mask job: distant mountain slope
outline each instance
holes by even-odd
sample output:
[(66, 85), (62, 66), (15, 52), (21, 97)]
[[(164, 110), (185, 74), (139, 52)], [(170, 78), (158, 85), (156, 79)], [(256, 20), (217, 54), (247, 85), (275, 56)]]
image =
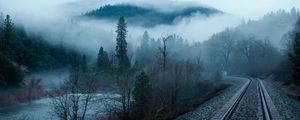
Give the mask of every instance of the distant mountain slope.
[[(285, 40), (286, 35), (293, 29), (299, 16), (300, 16), (300, 13), (293, 8), (290, 12), (289, 12), (283, 10), (279, 10), (278, 12), (266, 14), (265, 16), (260, 19), (256, 20), (251, 20), (243, 23), (234, 28), (233, 27), (231, 32), (237, 32), (232, 34), (234, 34), (238, 33), (240, 35), (245, 36), (243, 37), (250, 36), (254, 36), (259, 39), (269, 39), (275, 47), (280, 48), (286, 47), (283, 40)], [(224, 31), (215, 34), (214, 36), (222, 36), (223, 32), (227, 31), (228, 30), (224, 30)], [(212, 37), (211, 38), (207, 41), (211, 41)]]
[(108, 19), (117, 20), (120, 16), (124, 16), (127, 20), (129, 24), (145, 26), (146, 27), (152, 27), (156, 25), (163, 24), (173, 24), (176, 19), (177, 18), (182, 17), (182, 18), (191, 16), (194, 14), (201, 14), (205, 16), (209, 16), (218, 13), (223, 13), (220, 11), (212, 8), (202, 7), (191, 7), (171, 12), (163, 12), (156, 10), (152, 8), (143, 8), (138, 6), (126, 4), (119, 4), (117, 5), (108, 5), (101, 7), (100, 8), (87, 13), (83, 16), (91, 17), (89, 18), (104, 19)]
[(25, 32), (27, 31), (20, 25), (14, 25), (9, 15), (7, 15), (4, 21), (0, 16), (0, 90), (3, 88), (15, 87), (19, 87), (23, 83), (24, 77), (27, 73), (31, 73), (39, 71), (46, 71), (50, 70), (63, 68), (68, 67), (74, 63), (80, 57), (80, 53), (72, 49), (66, 48), (62, 45), (64, 44), (55, 45), (49, 42), (46, 42), (40, 35), (36, 35)]
[(244, 34), (245, 35), (254, 35), (260, 38), (269, 38), (273, 44), (277, 47), (284, 47), (282, 39), (283, 39), (284, 35), (291, 31), (293, 29), (296, 22), (300, 14), (294, 7), (290, 12), (288, 12), (281, 10), (275, 13), (270, 13), (266, 15), (262, 18), (258, 20), (252, 21), (242, 24), (237, 27), (236, 26), (236, 30)]
[[(78, 53), (74, 50), (70, 49), (64, 47), (63, 44), (57, 45), (55, 45), (45, 41), (42, 37), (34, 35), (26, 34), (26, 31), (21, 27), (16, 26), (15, 28), (14, 26), (13, 38), (7, 44), (7, 48), (9, 48), (8, 54), (10, 55), (9, 61), (10, 60), (20, 65), (22, 65), (28, 68), (29, 72), (45, 70), (49, 70), (66, 67), (70, 65), (73, 60), (73, 56), (80, 54)], [(1, 32), (0, 35), (1, 37)]]

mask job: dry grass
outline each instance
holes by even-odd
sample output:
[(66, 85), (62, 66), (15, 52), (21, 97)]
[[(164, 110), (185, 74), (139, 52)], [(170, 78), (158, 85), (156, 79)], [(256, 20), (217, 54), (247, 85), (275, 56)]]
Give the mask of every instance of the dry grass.
[(227, 83), (222, 83), (218, 85), (213, 91), (206, 95), (201, 97), (199, 97), (186, 104), (182, 106), (177, 108), (176, 110), (176, 114), (175, 118), (186, 113), (194, 110), (202, 104), (207, 101), (214, 97), (219, 95), (223, 93), (225, 89), (231, 86), (231, 84)]
[(265, 80), (278, 88), (284, 92), (289, 96), (296, 99), (300, 100), (300, 86), (293, 83), (288, 83), (288, 84), (285, 82), (281, 80), (281, 81), (273, 79), (275, 78), (270, 78), (270, 77), (266, 79)]
[(36, 99), (40, 98), (46, 95), (43, 89), (40, 85), (41, 79), (32, 78), (32, 80), (24, 86), (23, 86), (19, 88), (13, 88), (5, 90), (0, 91), (0, 107), (8, 106), (11, 105), (15, 104), (19, 102), (25, 102)]

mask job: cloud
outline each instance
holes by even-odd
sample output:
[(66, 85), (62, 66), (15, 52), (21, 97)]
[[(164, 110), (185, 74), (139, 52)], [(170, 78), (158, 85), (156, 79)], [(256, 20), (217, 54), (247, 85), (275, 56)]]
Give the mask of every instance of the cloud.
[(50, 42), (54, 44), (58, 44), (63, 43), (69, 45), (69, 47), (76, 48), (80, 51), (85, 53), (94, 54), (98, 49), (100, 45), (109, 46), (110, 42), (113, 38), (113, 34), (109, 31), (104, 30), (103, 26), (96, 28), (92, 25), (88, 25), (78, 22), (74, 21), (72, 17), (81, 10), (76, 9), (76, 7), (69, 6), (70, 4), (79, 1), (77, 0), (22, 0), (23, 1), (17, 0), (0, 0), (0, 13), (11, 14), (13, 21), (16, 25), (22, 25), (26, 30), (29, 33), (40, 35)]
[[(191, 17), (187, 18), (184, 18), (179, 21), (174, 25), (160, 25), (153, 28), (143, 29), (146, 30), (150, 33), (150, 36), (155, 36), (155, 38), (163, 37), (172, 34), (177, 34), (181, 36), (190, 42), (194, 42), (207, 40), (212, 34), (220, 32), (226, 28), (233, 27), (237, 26), (241, 21), (239, 19), (229, 15), (225, 15), (217, 14), (210, 17), (205, 17), (201, 15), (195, 15)], [(142, 32), (143, 28), (137, 27), (129, 27), (129, 31), (133, 34), (142, 34)]]
[(174, 1), (181, 2), (185, 2), (189, 1), (196, 2), (200, 4), (203, 4), (208, 5), (214, 7), (238, 17), (248, 19), (258, 19), (262, 17), (264, 15), (268, 13), (273, 11), (277, 11), (280, 9), (289, 10), (293, 7), (300, 8), (300, 1), (298, 0), (172, 0)]
[[(95, 55), (100, 46), (104, 46), (108, 49), (114, 50), (115, 37), (116, 21), (97, 21), (93, 20), (77, 21), (72, 19), (72, 17), (82, 14), (88, 11), (106, 4), (129, 3), (136, 4), (145, 7), (154, 7), (159, 10), (167, 12), (192, 5), (201, 5), (205, 4), (195, 1), (184, 2), (171, 0), (167, 1), (155, 0), (138, 0), (134, 1), (130, 0), (42, 0), (0, 0), (0, 12), (11, 14), (14, 22), (21, 24), (25, 27), (25, 29), (32, 33), (43, 35), (44, 38), (56, 44), (63, 42), (84, 52)], [(181, 19), (173, 25), (160, 25), (153, 28), (146, 28), (135, 26), (128, 26), (129, 35), (128, 39), (130, 43), (135, 45), (139, 43), (138, 40), (144, 31), (148, 29), (150, 36), (156, 38), (163, 37), (170, 34), (177, 34), (190, 41), (203, 41), (208, 39), (213, 34), (221, 31), (228, 27), (234, 27), (240, 23), (240, 19), (232, 15), (216, 15), (208, 18), (195, 14), (193, 17)], [(207, 3), (208, 6), (212, 6), (215, 4), (209, 4)], [(215, 8), (219, 9), (219, 5)], [(221, 10), (224, 9), (220, 5)]]

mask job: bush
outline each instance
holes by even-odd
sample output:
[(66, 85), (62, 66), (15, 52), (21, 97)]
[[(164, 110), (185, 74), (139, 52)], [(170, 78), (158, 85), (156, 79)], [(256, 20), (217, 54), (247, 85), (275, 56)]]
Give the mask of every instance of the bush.
[(149, 80), (149, 76), (144, 72), (141, 72), (140, 75), (139, 75), (136, 77), (137, 79), (135, 83), (135, 85), (133, 93), (134, 105), (136, 109), (136, 113), (139, 119), (141, 117), (146, 113), (147, 113), (147, 109), (149, 105), (151, 98), (152, 86)]
[(219, 70), (215, 72), (212, 76), (212, 80), (216, 82), (218, 82), (222, 80), (222, 74)]

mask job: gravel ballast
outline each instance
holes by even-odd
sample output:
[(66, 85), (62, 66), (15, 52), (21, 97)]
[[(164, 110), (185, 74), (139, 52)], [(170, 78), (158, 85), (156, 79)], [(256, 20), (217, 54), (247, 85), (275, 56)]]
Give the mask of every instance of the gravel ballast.
[(274, 104), (281, 117), (285, 120), (299, 120), (300, 118), (300, 101), (293, 98), (289, 96), (281, 90), (268, 82), (263, 81), (265, 82), (264, 83), (265, 87), (273, 101)]
[(235, 120), (246, 119), (251, 119), (255, 120), (260, 118), (259, 117), (261, 111), (259, 106), (261, 106), (260, 103), (260, 99), (259, 92), (257, 84), (258, 83), (257, 80), (252, 80), (252, 81), (245, 94), (239, 104), (231, 118), (231, 119)]

